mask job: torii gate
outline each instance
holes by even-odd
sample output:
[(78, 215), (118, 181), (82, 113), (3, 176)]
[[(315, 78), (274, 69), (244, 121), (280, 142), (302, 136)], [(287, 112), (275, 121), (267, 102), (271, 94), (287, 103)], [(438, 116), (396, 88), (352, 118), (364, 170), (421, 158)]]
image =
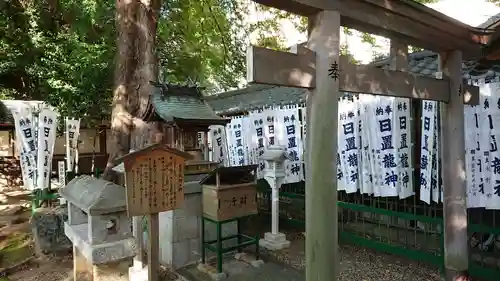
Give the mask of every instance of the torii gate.
[[(306, 281), (338, 280), (339, 271), (336, 181), (331, 177), (332, 163), (336, 163), (337, 138), (327, 137), (337, 135), (339, 92), (350, 92), (439, 101), (447, 104), (442, 110), (443, 145), (444, 219), (444, 256), (447, 281), (467, 273), (468, 265), (467, 222), (465, 171), (464, 103), (477, 104), (479, 99), (479, 88), (462, 84), (462, 60), (480, 58), (482, 45), (489, 39), (489, 33), (466, 25), (424, 6), (410, 1), (382, 0), (253, 0), (259, 3), (310, 18), (307, 48), (298, 46), (293, 53), (275, 51), (263, 48), (250, 47), (247, 56), (247, 82), (284, 86), (308, 88), (310, 92), (307, 98), (306, 193)], [(347, 60), (339, 57), (340, 24), (363, 31), (391, 38), (392, 71), (350, 64)], [(440, 71), (443, 77), (436, 79), (414, 75), (405, 72), (408, 47), (407, 43), (440, 53)]]

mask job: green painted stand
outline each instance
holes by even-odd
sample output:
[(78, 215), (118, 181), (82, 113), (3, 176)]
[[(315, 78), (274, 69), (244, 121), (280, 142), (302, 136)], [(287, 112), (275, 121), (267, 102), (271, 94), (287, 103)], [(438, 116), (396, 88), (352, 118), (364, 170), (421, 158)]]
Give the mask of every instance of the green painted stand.
[[(59, 194), (56, 192), (52, 192), (49, 187), (44, 189), (37, 189), (32, 192), (31, 197), (32, 205), (31, 203), (32, 210), (32, 214), (34, 214), (36, 210), (40, 207), (40, 203), (44, 201), (51, 200), (55, 200), (59, 198)], [(66, 171), (66, 182), (68, 182), (72, 180), (76, 176), (74, 172), (70, 171)]]
[[(255, 254), (257, 261), (259, 258), (259, 236), (257, 235), (254, 237), (248, 236), (241, 233), (241, 221), (254, 215), (249, 215), (251, 216), (238, 217), (227, 220), (221, 221), (217, 221), (204, 216), (202, 219), (201, 228), (201, 253), (202, 263), (205, 264), (205, 260), (206, 250), (210, 250), (216, 254), (217, 264), (217, 273), (221, 273), (222, 271), (223, 254), (236, 250), (239, 252), (241, 252), (243, 248), (248, 246), (255, 245), (256, 249)], [(222, 237), (222, 225), (229, 223), (234, 221), (238, 222), (237, 223), (237, 234), (224, 237)], [(216, 225), (216, 239), (214, 240), (205, 241), (205, 224), (207, 221)], [(223, 247), (223, 241), (230, 240), (233, 239), (237, 239), (237, 245), (229, 247)]]
[(40, 202), (42, 202), (48, 200), (54, 200), (60, 197), (58, 193), (51, 193), (49, 189), (44, 189), (42, 190), (38, 189), (32, 193), (32, 205), (31, 203), (32, 209), (32, 214), (34, 214), (36, 210), (40, 207)]

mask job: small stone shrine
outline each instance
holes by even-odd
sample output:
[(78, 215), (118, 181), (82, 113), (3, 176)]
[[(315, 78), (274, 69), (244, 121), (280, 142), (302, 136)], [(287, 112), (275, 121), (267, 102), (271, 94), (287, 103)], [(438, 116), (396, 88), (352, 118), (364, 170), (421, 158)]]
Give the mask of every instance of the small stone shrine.
[[(250, 237), (240, 233), (241, 227), (241, 219), (254, 215), (258, 213), (257, 202), (257, 181), (256, 170), (259, 165), (247, 165), (249, 166), (225, 167), (220, 167), (213, 171), (200, 182), (203, 187), (203, 198), (202, 243), (201, 250), (202, 252), (201, 263), (198, 267), (200, 270), (210, 275), (213, 279), (218, 280), (225, 277), (222, 266), (223, 258), (223, 254), (238, 251), (236, 258), (250, 262), (256, 266), (263, 262), (259, 260), (259, 237)], [(205, 251), (208, 250), (216, 254), (216, 273), (213, 275), (213, 269), (206, 262)], [(237, 223), (237, 233), (232, 235), (224, 235), (221, 230), (223, 225), (234, 222)], [(210, 224), (215, 225), (217, 230), (215, 239), (206, 239), (204, 228)], [(243, 248), (254, 244), (256, 251), (256, 257), (252, 258), (241, 253)], [(225, 241), (236, 240), (236, 243), (232, 245), (227, 245)]]
[(94, 281), (105, 280), (128, 280), (128, 269), (136, 252), (136, 247), (130, 225), (130, 220), (127, 215), (125, 188), (110, 182), (84, 175), (73, 179), (60, 191), (60, 195), (68, 201), (68, 220), (65, 224), (65, 234), (73, 242), (74, 280), (90, 280)]
[[(231, 120), (218, 117), (210, 106), (206, 103), (199, 87), (167, 84), (154, 84), (153, 91), (151, 95), (149, 109), (143, 120), (148, 122), (161, 121), (161, 131), (163, 135), (162, 143), (169, 146), (191, 154), (194, 158), (185, 162), (184, 175), (184, 202), (178, 209), (159, 213), (160, 257), (160, 262), (173, 268), (178, 268), (198, 262), (200, 258), (199, 250), (201, 245), (200, 238), (202, 211), (201, 186), (198, 182), (218, 166), (218, 163), (210, 162), (208, 156), (208, 133), (210, 125), (225, 125)], [(236, 223), (226, 225), (222, 232), (236, 234)], [(207, 236), (215, 237), (215, 227), (205, 229)], [(198, 140), (199, 134), (203, 135), (203, 143)]]
[(279, 232), (279, 189), (281, 186), (285, 177), (285, 169), (284, 162), (288, 157), (285, 146), (271, 145), (265, 151), (261, 158), (261, 159), (265, 161), (264, 178), (269, 184), (272, 190), (271, 199), (271, 205), (272, 223), (271, 232), (265, 233), (264, 238), (260, 240), (261, 246), (270, 250), (279, 250), (290, 246), (290, 241), (286, 240), (285, 234)]

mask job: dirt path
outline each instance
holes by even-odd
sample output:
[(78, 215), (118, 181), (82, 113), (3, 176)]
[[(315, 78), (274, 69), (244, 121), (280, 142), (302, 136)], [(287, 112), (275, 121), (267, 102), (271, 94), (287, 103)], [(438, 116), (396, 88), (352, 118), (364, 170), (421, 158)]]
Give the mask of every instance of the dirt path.
[(14, 187), (13, 189), (0, 191), (0, 276), (0, 280), (17, 281), (72, 281), (72, 256), (35, 258), (35, 256), (30, 223), (31, 212), (30, 203), (29, 192)]
[(66, 256), (62, 257), (54, 257), (42, 259), (37, 259), (30, 262), (25, 265), (24, 268), (21, 268), (16, 272), (8, 276), (7, 275), (8, 281), (73, 281), (72, 270), (73, 265), (71, 256)]
[(33, 256), (33, 246), (29, 221), (31, 213), (29, 207), (29, 193), (18, 190), (0, 191), (0, 273), (25, 261)]

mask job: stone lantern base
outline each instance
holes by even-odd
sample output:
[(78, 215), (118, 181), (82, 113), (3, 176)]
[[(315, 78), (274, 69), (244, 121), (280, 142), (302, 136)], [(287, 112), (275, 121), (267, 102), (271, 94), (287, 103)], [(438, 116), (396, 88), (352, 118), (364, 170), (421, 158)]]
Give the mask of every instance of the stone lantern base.
[(269, 232), (265, 233), (264, 238), (259, 241), (260, 246), (272, 251), (277, 250), (279, 250), (287, 248), (290, 246), (290, 241), (286, 240), (286, 236), (284, 233), (280, 233), (280, 232), (275, 234)]

